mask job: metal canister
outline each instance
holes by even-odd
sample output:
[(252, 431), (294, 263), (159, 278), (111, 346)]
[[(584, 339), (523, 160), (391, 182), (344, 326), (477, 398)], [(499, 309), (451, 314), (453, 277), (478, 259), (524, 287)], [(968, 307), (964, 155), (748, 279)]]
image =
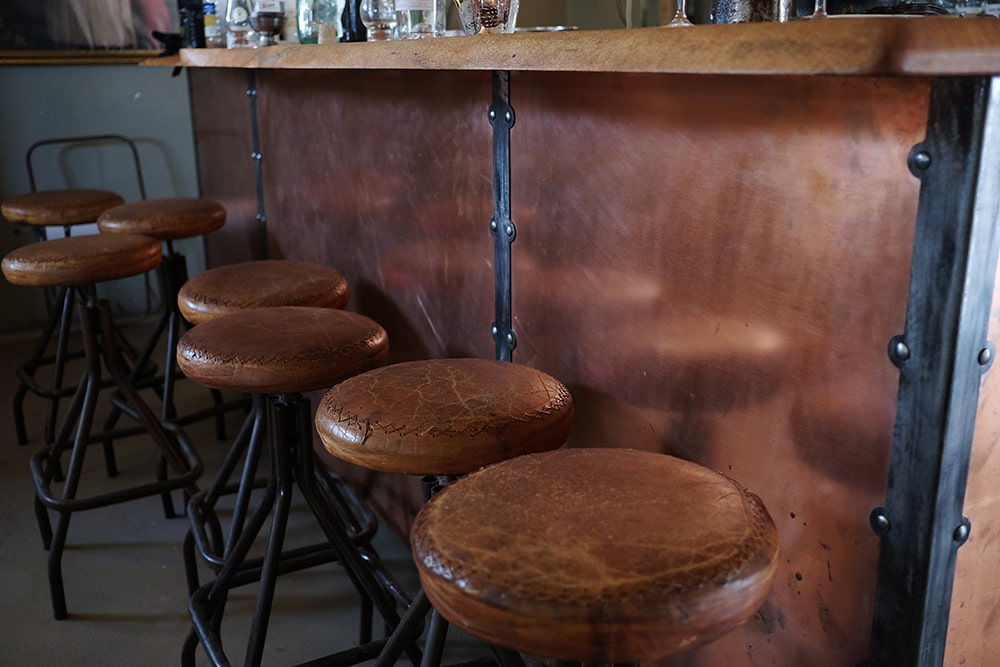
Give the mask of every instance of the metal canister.
[(717, 24), (754, 22), (773, 21), (783, 22), (795, 17), (795, 2), (791, 0), (710, 0), (710, 22)]

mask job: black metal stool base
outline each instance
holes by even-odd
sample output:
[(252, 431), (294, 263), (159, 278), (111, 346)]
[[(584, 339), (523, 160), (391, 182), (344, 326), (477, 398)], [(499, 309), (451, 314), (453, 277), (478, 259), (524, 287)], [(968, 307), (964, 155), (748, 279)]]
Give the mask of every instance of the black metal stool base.
[[(93, 285), (73, 288), (80, 298), (80, 316), (83, 344), (87, 367), (54, 441), (32, 456), (31, 468), (36, 490), (35, 507), (44, 546), (49, 552), (49, 579), (55, 619), (66, 618), (67, 612), (61, 565), (70, 520), (72, 513), (126, 502), (147, 496), (162, 495), (166, 507), (171, 491), (182, 490), (189, 496), (197, 491), (196, 481), (202, 470), (202, 462), (179, 429), (166, 430), (129, 381), (129, 371), (118, 349), (109, 304), (98, 300)], [(165, 465), (158, 465), (153, 482), (90, 497), (78, 497), (82, 470), (88, 446), (103, 439), (104, 434), (91, 435), (98, 394), (103, 383), (101, 370), (107, 370), (115, 386), (127, 402), (130, 411), (139, 421), (139, 426), (121, 432), (148, 435)], [(59, 494), (53, 490), (52, 483), (61, 473), (61, 456), (69, 450), (69, 464)], [(59, 515), (54, 531), (49, 516), (49, 510)], [(167, 464), (176, 476), (167, 478)]]
[[(309, 400), (298, 394), (254, 396), (254, 409), (234, 443), (212, 485), (190, 499), (187, 511), (192, 526), (184, 546), (191, 598), (189, 608), (193, 625), (182, 651), (182, 665), (193, 665), (196, 647), (200, 644), (214, 665), (230, 665), (220, 632), (229, 590), (256, 582), (259, 588), (243, 664), (260, 665), (278, 577), (283, 574), (334, 561), (341, 564), (361, 598), (359, 644), (308, 664), (323, 665), (350, 665), (373, 658), (382, 650), (385, 640), (372, 640), (372, 616), (376, 608), (390, 631), (399, 621), (398, 609), (411, 603), (370, 546), (378, 523), (346, 483), (334, 476), (320, 475), (315, 466), (312, 448), (312, 418)], [(284, 539), (294, 490), (297, 485), (328, 541), (286, 551)], [(214, 509), (221, 495), (237, 494), (229, 529), (225, 538)], [(215, 580), (199, 586), (195, 551), (216, 573)], [(247, 556), (260, 538), (269, 517), (270, 526), (265, 553), (260, 559)], [(270, 472), (263, 483), (258, 479), (263, 447), (268, 447)], [(241, 460), (244, 464), (238, 485), (229, 482)], [(419, 651), (408, 646), (410, 658), (420, 661)], [(251, 509), (251, 498), (255, 490), (260, 491), (256, 506)]]
[[(47, 400), (46, 418), (44, 424), (44, 444), (50, 444), (55, 440), (61, 400), (77, 393), (78, 385), (65, 385), (65, 371), (68, 363), (85, 357), (82, 349), (70, 349), (69, 343), (75, 310), (75, 292), (70, 288), (62, 286), (52, 300), (48, 318), (29, 359), (19, 364), (15, 370), (19, 383), (13, 399), (13, 413), (17, 443), (22, 446), (29, 443), (24, 408), (24, 403), (29, 393)], [(138, 353), (116, 326), (115, 337), (117, 345), (136, 368), (133, 372), (136, 384), (155, 375), (157, 367), (148, 361), (140, 365), (136, 364)], [(47, 382), (39, 379), (39, 371), (51, 366), (51, 376)], [(101, 389), (113, 386), (113, 380), (103, 380)]]

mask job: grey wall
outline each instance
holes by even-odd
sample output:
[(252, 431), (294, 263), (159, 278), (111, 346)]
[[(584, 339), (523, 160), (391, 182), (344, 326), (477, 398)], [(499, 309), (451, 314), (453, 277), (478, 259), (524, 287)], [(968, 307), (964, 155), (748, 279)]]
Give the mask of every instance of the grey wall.
[[(24, 66), (0, 67), (0, 199), (30, 190), (24, 159), (29, 145), (41, 139), (78, 135), (114, 133), (130, 136), (138, 145), (148, 197), (198, 196), (198, 184), (186, 73), (173, 77), (170, 68), (152, 68), (129, 65), (99, 66)], [(39, 190), (66, 187), (91, 187), (117, 190), (128, 202), (140, 199), (130, 153), (112, 145), (80, 148), (47, 147), (38, 150), (35, 169)], [(42, 299), (38, 289), (13, 286), (0, 279), (0, 332), (37, 328), (42, 319)], [(103, 289), (103, 294), (113, 300), (120, 313), (135, 317), (158, 305), (149, 297), (145, 279), (136, 277)], [(4, 221), (0, 223), (0, 253), (33, 241), (31, 231)], [(203, 245), (199, 239), (180, 243), (177, 248), (187, 255), (192, 274), (204, 268)]]

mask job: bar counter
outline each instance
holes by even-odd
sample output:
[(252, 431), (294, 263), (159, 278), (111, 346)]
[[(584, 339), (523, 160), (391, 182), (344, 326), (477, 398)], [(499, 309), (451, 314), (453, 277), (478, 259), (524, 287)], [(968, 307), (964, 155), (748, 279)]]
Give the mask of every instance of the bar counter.
[[(323, 262), (340, 270), (353, 286), (350, 307), (377, 319), (389, 332), (393, 361), (444, 356), (493, 357), (494, 284), (491, 76), (508, 71), (515, 122), (510, 135), (514, 359), (552, 373), (570, 387), (577, 405), (571, 446), (632, 447), (678, 455), (723, 471), (760, 495), (779, 527), (783, 562), (770, 598), (750, 623), (713, 644), (660, 665), (829, 667), (933, 665), (993, 666), (1000, 651), (1000, 559), (996, 538), (1000, 531), (997, 383), (989, 370), (965, 394), (975, 416), (971, 460), (940, 455), (960, 487), (952, 495), (973, 529), (957, 553), (948, 635), (915, 628), (933, 622), (933, 608), (904, 620), (873, 611), (895, 573), (890, 556), (879, 565), (881, 539), (906, 534), (909, 516), (875, 514), (906, 475), (908, 422), (948, 422), (948, 407), (914, 408), (907, 393), (923, 376), (905, 374), (910, 353), (921, 359), (921, 280), (994, 286), (996, 245), (927, 241), (923, 223), (946, 231), (966, 218), (997, 225), (997, 76), (1000, 72), (1000, 19), (871, 17), (744, 25), (541, 33), (365, 44), (289, 45), (253, 50), (186, 50), (145, 64), (189, 68), (202, 193), (227, 205), (228, 224), (206, 241), (213, 265), (259, 257), (262, 232), (271, 256)], [(368, 491), (382, 516), (403, 534), (420, 501), (418, 483), (347, 470)], [(981, 303), (995, 339), (1000, 316), (988, 297), (953, 297), (947, 304)], [(916, 588), (949, 597), (934, 576)], [(907, 639), (920, 635), (933, 648), (924, 654)], [(964, 264), (982, 246), (989, 258)], [(923, 317), (929, 325), (963, 316)], [(945, 484), (928, 484), (929, 499)], [(942, 449), (931, 441), (918, 452)]]
[(1000, 22), (992, 18), (838, 16), (827, 20), (729, 25), (696, 25), (680, 30), (669, 28), (541, 32), (449, 38), (444, 42), (415, 40), (352, 44), (345, 50), (342, 44), (310, 45), (279, 45), (262, 49), (185, 49), (178, 55), (147, 64), (205, 67), (280, 69), (514, 70), (528, 71), (807, 75), (958, 75), (993, 74), (1000, 71)]

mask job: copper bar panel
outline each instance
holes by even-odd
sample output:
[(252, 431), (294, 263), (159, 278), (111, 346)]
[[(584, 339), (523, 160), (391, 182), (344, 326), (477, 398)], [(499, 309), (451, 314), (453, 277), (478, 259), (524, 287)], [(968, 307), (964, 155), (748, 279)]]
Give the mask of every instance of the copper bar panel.
[[(578, 407), (571, 445), (632, 447), (680, 455), (726, 472), (760, 495), (780, 528), (783, 555), (777, 585), (754, 620), (706, 648), (659, 663), (672, 666), (773, 665), (851, 667), (867, 657), (879, 542), (868, 526), (868, 513), (884, 499), (898, 375), (886, 356), (886, 344), (902, 330), (919, 184), (906, 168), (906, 154), (923, 136), (930, 86), (925, 79), (532, 73), (514, 72), (510, 86), (517, 121), (512, 131), (513, 326), (519, 340), (513, 359), (551, 372), (569, 385)], [(488, 72), (262, 70), (257, 73), (265, 187), (272, 255), (323, 262), (342, 270), (354, 289), (350, 307), (380, 320), (389, 332), (393, 361), (442, 356), (491, 356), (492, 285), (490, 84)], [(968, 495), (975, 530), (960, 555), (955, 600), (978, 611), (954, 610), (949, 652), (983, 664), (1000, 649), (984, 632), (983, 612), (995, 622), (993, 584), (980, 585), (989, 537), (981, 531), (996, 500), (984, 480), (994, 475), (979, 441)], [(197, 126), (203, 187), (241, 208), (209, 246), (209, 263), (228, 261), (252, 240), (241, 200), (253, 193), (247, 135), (203, 118)], [(420, 499), (416, 484), (354, 469), (351, 476), (371, 493), (381, 512), (403, 533)], [(213, 120), (242, 104), (231, 71), (192, 71), (197, 111), (207, 99)], [(977, 438), (992, 443), (997, 425), (983, 416)], [(246, 161), (236, 186), (232, 160)], [(982, 401), (994, 393), (988, 373)]]

